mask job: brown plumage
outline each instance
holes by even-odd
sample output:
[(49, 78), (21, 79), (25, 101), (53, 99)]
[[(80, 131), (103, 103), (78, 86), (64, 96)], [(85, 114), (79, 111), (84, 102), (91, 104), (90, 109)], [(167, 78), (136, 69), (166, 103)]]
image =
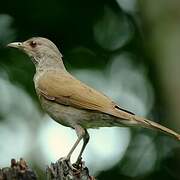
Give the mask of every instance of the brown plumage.
[(75, 78), (71, 75), (68, 73), (62, 73), (57, 71), (53, 73), (51, 71), (44, 73), (44, 75), (39, 78), (37, 87), (36, 87), (39, 92), (46, 98), (52, 101), (65, 105), (72, 106), (76, 108), (97, 111), (105, 113), (119, 117), (123, 119), (129, 119), (129, 113), (124, 112), (123, 110), (121, 114), (119, 114), (119, 112), (118, 105), (113, 102), (110, 98), (92, 88), (91, 88)]
[[(53, 73), (51, 71), (44, 73), (44, 75), (40, 77), (38, 81), (38, 85), (36, 88), (38, 92), (47, 99), (67, 106), (71, 106), (76, 108), (96, 111), (105, 113), (119, 118), (125, 120), (130, 121), (132, 122), (127, 122), (127, 125), (136, 123), (135, 124), (139, 123), (139, 125), (146, 127), (158, 129), (159, 130), (172, 135), (179, 139), (179, 134), (178, 134), (171, 130), (154, 122), (148, 120), (141, 117), (139, 117), (121, 108), (109, 98), (103, 94), (91, 88), (75, 78), (71, 75), (68, 73), (62, 73), (57, 71)], [(124, 121), (124, 124), (126, 124), (126, 121)]]
[(78, 158), (79, 160), (89, 139), (89, 137), (86, 128), (94, 128), (108, 126), (129, 126), (134, 125), (159, 130), (173, 136), (179, 140), (180, 140), (180, 135), (172, 130), (165, 127), (156, 123), (141, 117), (139, 117), (128, 111), (123, 109), (109, 98), (100, 92), (86, 85), (77, 79), (67, 72), (63, 64), (62, 58), (61, 54), (57, 48), (50, 40), (43, 38), (32, 38), (22, 43), (12, 43), (8, 46), (18, 48), (22, 50), (30, 56), (32, 60), (36, 67), (36, 72), (34, 80), (36, 91), (38, 95), (43, 108), (53, 119), (62, 124), (71, 127), (75, 129), (78, 136), (78, 139), (69, 153), (67, 157), (68, 159), (82, 138), (84, 140), (84, 144)]

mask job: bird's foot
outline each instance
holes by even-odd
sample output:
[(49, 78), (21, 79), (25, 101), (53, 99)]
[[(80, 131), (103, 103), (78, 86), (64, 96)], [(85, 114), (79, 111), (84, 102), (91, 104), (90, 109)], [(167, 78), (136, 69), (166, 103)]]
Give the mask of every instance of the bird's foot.
[(61, 162), (65, 162), (66, 166), (67, 164), (67, 170), (68, 168), (75, 172), (79, 170), (72, 164), (71, 163), (71, 162), (69, 157), (64, 157), (59, 159)]
[(85, 162), (79, 161), (78, 163), (72, 164), (71, 163), (69, 158), (63, 157), (64, 158), (60, 158), (57, 162), (53, 163), (51, 163), (51, 165), (47, 167), (47, 178), (50, 179), (78, 179), (78, 180), (82, 179), (95, 180), (92, 176), (89, 175), (89, 171), (87, 167), (85, 166)]
[(73, 167), (77, 168), (75, 169), (80, 169), (84, 166), (83, 165), (82, 157), (78, 158), (77, 160), (73, 165)]

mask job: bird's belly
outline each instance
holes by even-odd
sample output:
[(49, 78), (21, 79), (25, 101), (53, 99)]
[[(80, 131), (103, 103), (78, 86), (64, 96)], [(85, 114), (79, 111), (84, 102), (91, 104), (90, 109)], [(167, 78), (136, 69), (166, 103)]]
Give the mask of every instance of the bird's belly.
[(107, 114), (102, 113), (88, 110), (79, 109), (69, 106), (62, 105), (54, 102), (52, 101), (47, 100), (42, 97), (41, 96), (40, 100), (43, 108), (55, 121), (65, 126), (72, 127), (73, 129), (76, 125), (80, 125), (85, 128), (97, 128), (102, 127), (115, 126), (115, 122), (117, 118), (114, 117)]
[(74, 108), (69, 107), (71, 106), (66, 106), (56, 103), (52, 101), (47, 100), (42, 97), (41, 100), (41, 104), (43, 108), (49, 115), (52, 118), (57, 122), (65, 126), (72, 127), (74, 127), (78, 122), (77, 123), (79, 117), (85, 116), (82, 118), (88, 118), (80, 111), (78, 111)]

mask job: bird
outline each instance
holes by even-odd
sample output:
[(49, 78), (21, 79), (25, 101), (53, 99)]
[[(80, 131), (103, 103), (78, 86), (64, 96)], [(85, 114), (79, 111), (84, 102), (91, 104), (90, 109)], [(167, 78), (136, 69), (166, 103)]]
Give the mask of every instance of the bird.
[(135, 126), (158, 130), (174, 137), (178, 140), (180, 140), (180, 134), (155, 122), (139, 116), (123, 108), (116, 103), (109, 97), (80, 81), (67, 71), (63, 62), (63, 57), (61, 53), (53, 42), (46, 38), (40, 37), (33, 37), (23, 42), (16, 42), (10, 43), (6, 46), (21, 50), (29, 56), (35, 66), (36, 70), (34, 77), (34, 86), (41, 105), (45, 112), (53, 119), (60, 124), (74, 129), (77, 135), (77, 139), (67, 155), (65, 159), (69, 161), (72, 154), (81, 140), (83, 141), (83, 144), (76, 161), (77, 165), (81, 160), (83, 152), (90, 139), (87, 129), (91, 128), (110, 127), (117, 126), (119, 127), (124, 126), (128, 127)]

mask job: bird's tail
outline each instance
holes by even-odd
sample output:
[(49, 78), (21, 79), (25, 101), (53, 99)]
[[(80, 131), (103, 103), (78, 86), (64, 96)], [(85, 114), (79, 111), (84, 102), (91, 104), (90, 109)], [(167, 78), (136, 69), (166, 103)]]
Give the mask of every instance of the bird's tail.
[(174, 137), (180, 141), (180, 134), (179, 134), (174, 131), (159, 124), (146, 119), (135, 115), (132, 115), (134, 116), (130, 116), (132, 117), (132, 122), (133, 120), (137, 122), (137, 124), (139, 124), (144, 127), (152, 129), (155, 129), (163, 132)]

